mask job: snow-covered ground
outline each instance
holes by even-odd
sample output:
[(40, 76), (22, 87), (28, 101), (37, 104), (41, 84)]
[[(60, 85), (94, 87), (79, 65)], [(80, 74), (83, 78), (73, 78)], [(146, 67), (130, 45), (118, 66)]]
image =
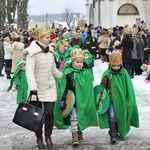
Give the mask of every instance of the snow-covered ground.
[[(121, 141), (113, 148), (109, 143), (108, 129), (103, 130), (98, 127), (91, 127), (87, 129), (83, 132), (85, 141), (79, 149), (83, 150), (89, 148), (89, 150), (99, 149), (109, 150), (110, 149), (122, 149), (122, 150), (126, 149), (139, 150), (137, 149), (144, 150), (150, 150), (150, 93), (150, 84), (145, 84), (144, 80), (146, 76), (143, 72), (143, 75), (139, 76), (135, 76), (132, 80), (134, 87), (136, 95), (137, 103), (139, 111), (140, 121), (140, 128), (132, 128), (127, 136), (127, 141)], [(9, 85), (10, 80), (7, 80), (6, 77), (0, 77), (0, 150), (21, 150), (25, 149), (27, 150), (36, 149), (35, 136), (33, 132), (29, 131), (18, 126), (12, 122), (12, 119), (17, 106), (16, 101), (16, 92), (12, 95), (6, 92)], [(69, 129), (63, 130), (59, 130), (55, 128), (52, 136), (54, 145), (55, 145), (54, 149), (70, 149), (72, 148), (63, 145), (71, 145), (71, 134)], [(94, 82), (94, 86), (99, 84), (101, 79), (102, 73), (107, 69), (108, 65), (107, 63), (102, 63), (100, 59), (95, 61), (95, 67), (93, 68), (95, 77)]]

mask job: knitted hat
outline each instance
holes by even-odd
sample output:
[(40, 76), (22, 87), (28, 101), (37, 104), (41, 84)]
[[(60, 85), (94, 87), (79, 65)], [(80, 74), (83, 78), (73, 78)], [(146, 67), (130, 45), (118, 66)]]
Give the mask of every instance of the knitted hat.
[(46, 25), (42, 25), (44, 26), (37, 27), (33, 32), (36, 37), (39, 38), (48, 33), (50, 33), (50, 30), (48, 26)]
[(84, 59), (84, 51), (83, 53), (82, 49), (74, 48), (76, 49), (74, 49), (70, 52), (70, 56), (71, 56), (73, 62), (76, 58), (80, 58)]
[(111, 53), (109, 57), (110, 61), (110, 63), (109, 61), (110, 65), (118, 65), (122, 64), (122, 55), (121, 54), (117, 52), (112, 52), (114, 53)]

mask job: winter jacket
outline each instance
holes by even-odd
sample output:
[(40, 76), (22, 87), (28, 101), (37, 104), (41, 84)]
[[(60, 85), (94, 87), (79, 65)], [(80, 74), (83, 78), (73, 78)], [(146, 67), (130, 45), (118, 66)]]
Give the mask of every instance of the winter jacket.
[(132, 63), (132, 55), (133, 43), (131, 38), (130, 35), (125, 35), (123, 38), (122, 43), (118, 46), (115, 48), (123, 48), (122, 55), (123, 62), (124, 64), (128, 63)]
[(12, 59), (13, 50), (12, 45), (12, 44), (5, 41), (3, 42), (4, 46), (4, 53), (5, 51), (4, 59), (7, 60)]
[(21, 42), (14, 42), (13, 45), (13, 52), (12, 65), (12, 72), (14, 72), (17, 66), (17, 61), (22, 59), (22, 52), (24, 48), (24, 44)]
[(103, 35), (98, 38), (98, 43), (100, 43), (99, 46), (101, 49), (106, 49), (108, 44), (108, 40), (109, 38), (107, 34), (105, 35)]
[(137, 58), (138, 60), (142, 60), (143, 62), (144, 52), (143, 53), (144, 46), (144, 42), (140, 33), (138, 34), (136, 34), (136, 36), (139, 42), (138, 41), (137, 48)]
[(61, 79), (62, 75), (62, 74), (56, 67), (55, 63), (52, 49), (50, 48), (49, 52), (46, 53), (33, 41), (29, 47), (27, 49), (29, 54), (27, 55), (26, 60), (26, 78), (27, 76), (28, 87), (29, 91), (35, 90), (38, 92), (39, 100), (39, 101), (48, 102), (52, 102), (56, 101), (56, 88), (55, 81), (54, 77), (60, 79)]
[(139, 41), (138, 42), (137, 38), (133, 38), (133, 44), (132, 55), (132, 59), (137, 59), (137, 45)]

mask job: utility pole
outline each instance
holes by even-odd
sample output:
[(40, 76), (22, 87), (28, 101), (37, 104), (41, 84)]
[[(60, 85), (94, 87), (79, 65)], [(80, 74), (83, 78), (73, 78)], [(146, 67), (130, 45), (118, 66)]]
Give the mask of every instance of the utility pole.
[(48, 26), (48, 14), (46, 12), (46, 23)]
[(100, 0), (98, 0), (98, 23), (100, 23), (100, 10), (101, 12), (100, 7), (100, 2), (101, 4)]

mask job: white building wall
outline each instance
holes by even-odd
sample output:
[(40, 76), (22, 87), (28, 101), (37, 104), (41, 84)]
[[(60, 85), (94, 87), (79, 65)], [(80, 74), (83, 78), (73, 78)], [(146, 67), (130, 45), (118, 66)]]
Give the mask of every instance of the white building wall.
[[(100, 1), (100, 22), (101, 26), (106, 27), (112, 27), (117, 25), (122, 26), (123, 26), (126, 24), (128, 24), (130, 28), (131, 27), (135, 24), (136, 24), (136, 20), (140, 18), (140, 19), (145, 21), (149, 29), (150, 27), (150, 16), (149, 18), (150, 10), (150, 0), (116, 0), (112, 1), (108, 0), (103, 0), (105, 1)], [(129, 3), (135, 5), (135, 8), (136, 6), (139, 12), (139, 15), (135, 15), (119, 16), (117, 14), (118, 9), (125, 3)], [(93, 10), (92, 14), (88, 13), (90, 14), (87, 13), (87, 18), (90, 18), (91, 14), (94, 17), (92, 21), (94, 22), (87, 22), (87, 24), (92, 23), (96, 26), (98, 22), (98, 2), (95, 3), (96, 8), (92, 8)], [(89, 8), (87, 6), (87, 12)], [(94, 15), (93, 13), (94, 11)]]

